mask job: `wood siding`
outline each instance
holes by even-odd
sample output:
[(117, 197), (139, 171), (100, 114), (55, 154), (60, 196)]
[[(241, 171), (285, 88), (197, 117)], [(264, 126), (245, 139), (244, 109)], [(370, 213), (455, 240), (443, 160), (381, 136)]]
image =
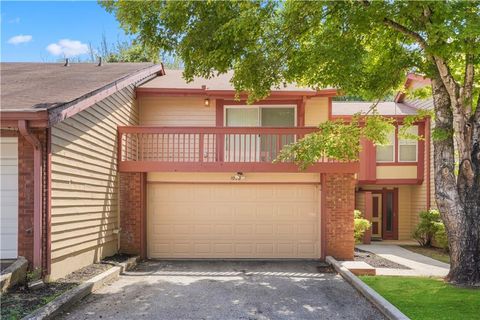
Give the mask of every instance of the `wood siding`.
[(118, 245), (118, 236), (116, 232), (119, 225), (117, 158), (117, 125), (139, 125), (139, 116), (135, 102), (134, 87), (131, 85), (72, 117), (52, 127), (51, 156), (52, 165), (51, 212), (51, 257), (52, 261), (51, 280), (58, 278), (116, 252)]
[(320, 98), (312, 98), (307, 100), (305, 106), (305, 126), (312, 126), (317, 127), (321, 123), (328, 121), (328, 98)]
[(204, 107), (204, 97), (158, 97), (153, 96), (149, 97), (143, 97), (139, 98), (140, 125), (149, 126), (177, 126), (188, 127), (205, 126), (203, 127), (215, 126), (215, 103), (212, 99), (209, 107)]

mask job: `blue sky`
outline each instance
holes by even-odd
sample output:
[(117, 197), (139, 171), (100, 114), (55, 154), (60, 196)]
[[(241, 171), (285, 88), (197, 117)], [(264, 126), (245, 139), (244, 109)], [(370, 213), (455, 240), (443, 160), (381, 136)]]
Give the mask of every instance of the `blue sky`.
[(24, 61), (53, 62), (68, 56), (86, 59), (90, 56), (84, 53), (89, 43), (95, 48), (99, 48), (103, 32), (110, 44), (128, 38), (120, 27), (114, 16), (108, 13), (94, 1), (53, 1), (49, 2), (43, 1), (1, 1), (1, 61)]

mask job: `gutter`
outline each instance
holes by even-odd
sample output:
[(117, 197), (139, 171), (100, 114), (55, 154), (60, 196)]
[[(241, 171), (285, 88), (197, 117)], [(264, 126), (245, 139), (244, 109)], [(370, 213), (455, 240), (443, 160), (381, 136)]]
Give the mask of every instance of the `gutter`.
[(29, 129), (29, 126), (26, 120), (18, 120), (18, 128), (21, 135), (33, 146), (34, 152), (34, 200), (33, 225), (34, 230), (33, 236), (34, 240), (33, 257), (33, 264), (34, 268), (41, 268), (42, 264), (42, 257), (41, 253), (42, 243), (42, 144), (35, 134), (31, 133)]

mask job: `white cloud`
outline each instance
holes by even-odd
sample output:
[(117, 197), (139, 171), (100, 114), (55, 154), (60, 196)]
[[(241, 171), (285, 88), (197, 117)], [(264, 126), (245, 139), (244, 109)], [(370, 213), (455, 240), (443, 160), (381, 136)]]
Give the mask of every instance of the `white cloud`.
[(53, 55), (58, 56), (72, 57), (88, 53), (89, 49), (88, 45), (76, 40), (64, 39), (60, 39), (57, 43), (53, 43), (47, 46), (46, 50)]
[(11, 37), (8, 41), (8, 43), (15, 45), (17, 45), (23, 43), (27, 43), (33, 40), (31, 35), (16, 35), (18, 36)]
[(17, 24), (20, 23), (20, 19), (21, 18), (17, 17), (16, 18), (8, 20), (8, 23), (13, 23)]

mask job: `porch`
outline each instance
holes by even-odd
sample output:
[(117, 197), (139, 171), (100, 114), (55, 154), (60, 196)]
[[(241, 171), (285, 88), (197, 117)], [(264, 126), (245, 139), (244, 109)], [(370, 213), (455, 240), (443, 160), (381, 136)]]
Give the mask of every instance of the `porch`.
[[(162, 127), (124, 126), (118, 128), (118, 167), (120, 172), (249, 172), (298, 172), (300, 168), (292, 161), (274, 162), (283, 147), (300, 139), (306, 135), (319, 129), (312, 127)], [(353, 173), (359, 170), (359, 161), (342, 161), (321, 157), (316, 164), (309, 167), (305, 172), (344, 173)]]

